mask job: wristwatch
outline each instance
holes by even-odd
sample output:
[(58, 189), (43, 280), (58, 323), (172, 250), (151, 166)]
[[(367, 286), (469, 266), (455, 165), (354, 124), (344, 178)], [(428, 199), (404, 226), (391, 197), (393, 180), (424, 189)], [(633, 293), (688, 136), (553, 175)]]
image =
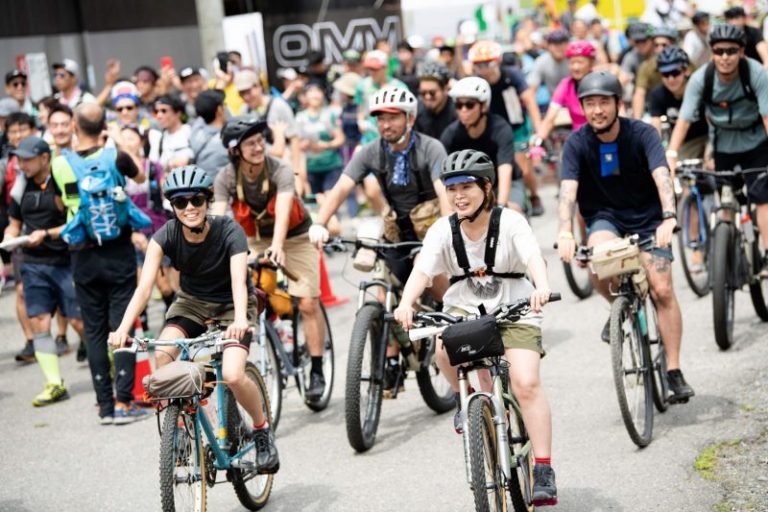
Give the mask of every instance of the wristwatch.
[(672, 218), (676, 219), (677, 217), (676, 213), (671, 211), (664, 211), (662, 214), (662, 219), (664, 220)]

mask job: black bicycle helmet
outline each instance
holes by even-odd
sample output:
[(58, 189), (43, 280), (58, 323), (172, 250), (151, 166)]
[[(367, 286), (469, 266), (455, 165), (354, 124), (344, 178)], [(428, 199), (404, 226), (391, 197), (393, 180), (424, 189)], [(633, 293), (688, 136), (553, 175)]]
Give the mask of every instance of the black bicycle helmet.
[(709, 38), (710, 47), (719, 42), (732, 42), (737, 44), (743, 48), (746, 44), (746, 37), (743, 29), (734, 25), (726, 24), (720, 24), (714, 26), (710, 32)]
[(664, 37), (674, 42), (678, 39), (679, 35), (678, 31), (676, 29), (665, 26), (659, 26), (654, 28), (652, 33), (652, 37)]
[(685, 51), (676, 46), (667, 46), (657, 57), (657, 67), (658, 71), (663, 73), (680, 67), (687, 68), (689, 64), (689, 58)]
[(450, 79), (450, 73), (446, 65), (442, 62), (431, 60), (427, 60), (421, 67), (418, 74), (418, 78), (421, 80), (429, 79), (437, 81), (442, 86), (446, 85)]
[(193, 164), (174, 169), (166, 176), (163, 187), (164, 196), (169, 199), (178, 194), (204, 192), (210, 198), (212, 195), (211, 189), (213, 182), (210, 176), (201, 168)]
[(612, 96), (620, 99), (623, 93), (622, 87), (620, 82), (613, 74), (603, 71), (598, 71), (587, 74), (580, 82), (578, 88), (578, 98), (581, 100), (589, 96)]
[(552, 44), (559, 44), (568, 42), (570, 39), (570, 35), (567, 30), (563, 29), (555, 29), (548, 33), (545, 37), (546, 42)]
[(267, 122), (252, 116), (238, 116), (229, 120), (225, 125), (221, 131), (221, 138), (223, 146), (228, 149), (237, 147), (244, 139), (253, 134), (263, 132), (267, 129)]
[(495, 185), (496, 179), (496, 170), (494, 165), (490, 158), (483, 152), (470, 149), (466, 149), (450, 153), (443, 162), (440, 178), (446, 185), (452, 184), (452, 178), (472, 176), (476, 179), (488, 180), (492, 185)]

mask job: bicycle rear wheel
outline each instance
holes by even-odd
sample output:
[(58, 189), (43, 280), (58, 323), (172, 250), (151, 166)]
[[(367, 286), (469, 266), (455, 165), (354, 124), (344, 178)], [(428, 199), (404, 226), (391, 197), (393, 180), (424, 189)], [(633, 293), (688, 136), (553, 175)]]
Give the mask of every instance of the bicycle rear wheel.
[(648, 299), (646, 302), (646, 314), (650, 354), (653, 365), (653, 398), (654, 404), (657, 410), (662, 413), (668, 409), (669, 405), (668, 399), (670, 394), (667, 371), (667, 362), (665, 350), (658, 324), (658, 320), (655, 307), (652, 300)]
[(374, 444), (380, 417), (383, 391), (384, 359), (380, 344), (387, 342), (382, 340), (383, 328), (383, 307), (377, 303), (367, 303), (357, 312), (350, 341), (345, 390), (345, 413), (347, 436), (350, 444), (357, 452), (364, 452), (371, 448)]
[(423, 341), (421, 352), (419, 359), (422, 361), (428, 357), (432, 359), (431, 363), (426, 367), (419, 370), (416, 374), (417, 383), (422, 397), (427, 406), (440, 415), (455, 408), (454, 393), (448, 382), (438, 368), (433, 358), (435, 338), (431, 338)]
[(681, 202), (678, 212), (678, 224), (683, 228), (678, 231), (678, 246), (684, 274), (689, 285), (697, 296), (702, 297), (709, 293), (711, 281), (709, 255), (711, 232), (706, 214), (701, 215), (696, 195), (689, 193)]
[(493, 420), (494, 414), (490, 401), (485, 397), (478, 397), (470, 401), (468, 408), (468, 429), (470, 457), (471, 481), (474, 496), (475, 508), (476, 512), (501, 512), (507, 509), (505, 490), (502, 472), (499, 466), (495, 425)]
[[(256, 472), (256, 452), (255, 448), (248, 451), (242, 458), (243, 462), (249, 463), (254, 469), (248, 470), (233, 468), (228, 471), (236, 494), (241, 504), (249, 510), (259, 510), (266, 505), (272, 489), (274, 474), (261, 475)], [(245, 433), (251, 431), (253, 420), (244, 408), (237, 403), (231, 391), (226, 389), (227, 435), (230, 442), (230, 456), (235, 455), (243, 446), (243, 437)], [(269, 398), (265, 384), (258, 370), (252, 363), (248, 362), (245, 369), (246, 378), (252, 381), (257, 388), (264, 413), (268, 422), (272, 422)]]
[[(332, 392), (334, 382), (335, 358), (331, 328), (325, 308), (320, 302), (319, 306), (321, 314), (324, 335), (323, 372), (326, 383), (322, 396), (316, 400), (305, 399), (305, 405), (313, 411), (322, 411), (328, 406)], [(297, 370), (303, 373), (301, 377), (297, 374), (296, 378), (297, 386), (301, 389), (301, 380), (306, 387), (310, 380), (311, 359), (306, 342), (302, 317), (297, 305), (295, 305), (293, 318), (294, 334), (294, 340), (293, 363)]]
[(161, 508), (163, 512), (205, 512), (207, 495), (206, 479), (202, 440), (196, 438), (195, 417), (184, 412), (180, 403), (174, 403), (166, 409), (161, 435), (160, 459), (159, 464), (160, 474)]
[(712, 283), (713, 315), (715, 340), (721, 350), (728, 350), (733, 344), (733, 326), (735, 310), (735, 292), (731, 277), (734, 267), (734, 257), (735, 249), (733, 245), (735, 241), (733, 225), (722, 222), (715, 227), (713, 242), (712, 266), (713, 272)]
[(651, 363), (648, 349), (629, 299), (625, 296), (619, 296), (612, 305), (610, 320), (610, 339), (615, 387), (623, 422), (632, 441), (639, 447), (646, 447), (651, 442), (653, 425), (653, 409)]
[(267, 390), (270, 399), (271, 419), (270, 423), (272, 430), (276, 432), (281, 415), (282, 407), (282, 395), (284, 384), (282, 372), (283, 366), (279, 358), (275, 347), (280, 343), (279, 336), (267, 319), (266, 321), (264, 343), (252, 343), (249, 359), (258, 369)]
[[(754, 230), (754, 242), (750, 244), (753, 265), (751, 273), (754, 277), (749, 286), (751, 299), (756, 313), (762, 321), (768, 321), (768, 290), (768, 278), (760, 278), (759, 274), (762, 270), (764, 253), (765, 255), (767, 249), (763, 246), (759, 231), (755, 225)], [(756, 214), (754, 211), (752, 218), (756, 218)]]

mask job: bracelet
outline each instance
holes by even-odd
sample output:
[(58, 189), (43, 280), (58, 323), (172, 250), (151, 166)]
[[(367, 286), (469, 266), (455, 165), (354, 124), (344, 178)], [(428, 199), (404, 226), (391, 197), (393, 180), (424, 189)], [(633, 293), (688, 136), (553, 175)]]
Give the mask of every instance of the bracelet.
[(573, 233), (565, 231), (561, 231), (558, 235), (558, 238), (561, 238), (574, 239), (574, 237)]
[(677, 158), (678, 156), (678, 152), (675, 150), (669, 149), (665, 152), (665, 156), (669, 158)]
[(675, 212), (671, 211), (666, 211), (662, 212), (662, 220), (673, 219), (677, 219), (677, 215)]
[(45, 229), (44, 231), (45, 235), (44, 236), (44, 240), (51, 240), (52, 238), (52, 237), (48, 229)]

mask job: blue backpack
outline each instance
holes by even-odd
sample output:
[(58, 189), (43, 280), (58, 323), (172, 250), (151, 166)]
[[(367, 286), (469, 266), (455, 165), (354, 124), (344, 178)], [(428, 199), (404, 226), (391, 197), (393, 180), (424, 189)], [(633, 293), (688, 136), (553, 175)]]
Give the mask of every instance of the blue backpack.
[(118, 170), (115, 163), (117, 154), (114, 148), (104, 148), (96, 158), (86, 159), (71, 150), (62, 153), (72, 169), (77, 180), (80, 202), (79, 208), (75, 216), (65, 227), (61, 235), (62, 239), (70, 245), (81, 244), (89, 239), (101, 245), (105, 242), (119, 238), (125, 227), (129, 225), (134, 230), (143, 229), (151, 226), (151, 219), (135, 206), (124, 190), (125, 178)]

